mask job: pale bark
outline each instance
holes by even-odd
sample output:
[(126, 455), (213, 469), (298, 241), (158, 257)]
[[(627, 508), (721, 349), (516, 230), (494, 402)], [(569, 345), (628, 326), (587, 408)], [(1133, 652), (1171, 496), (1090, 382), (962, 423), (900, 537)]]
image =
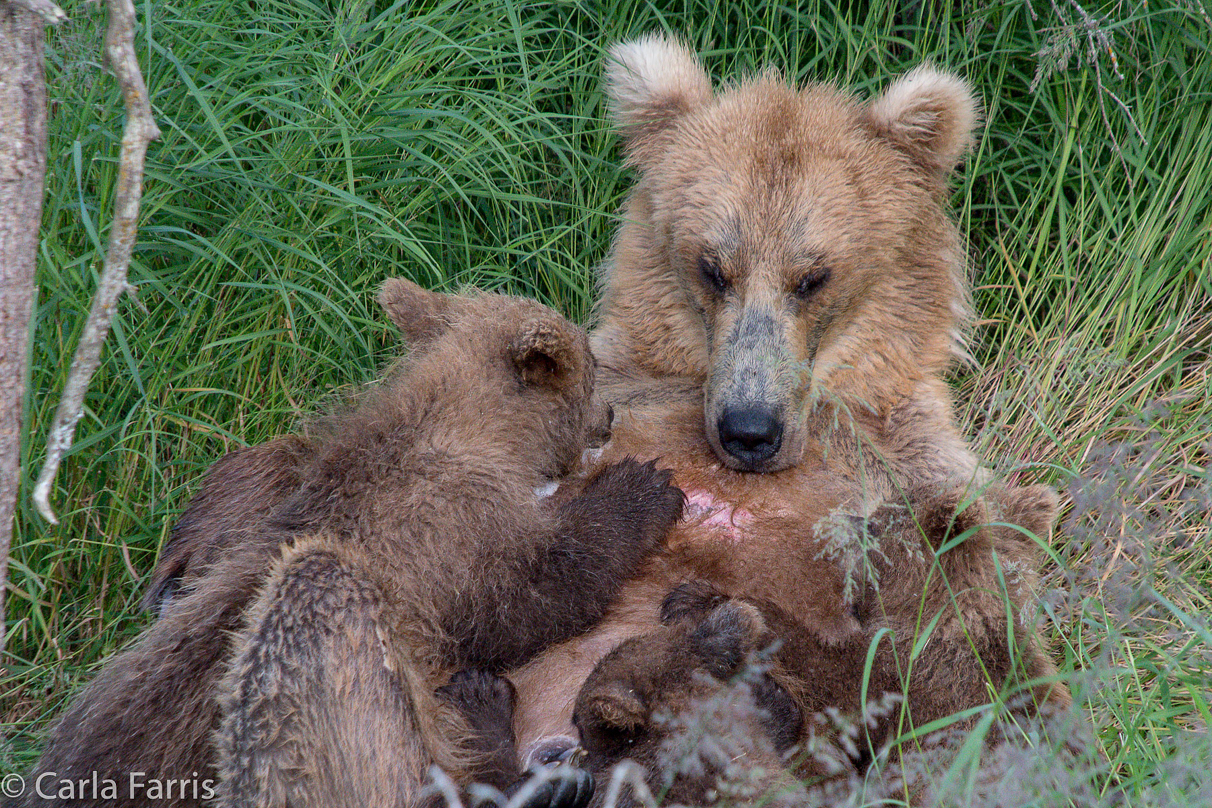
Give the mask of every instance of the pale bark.
[(105, 54), (122, 90), (127, 116), (123, 137), (113, 216), (103, 271), (86, 325), (77, 348), (61, 400), (48, 435), (47, 456), (34, 491), (34, 502), (42, 516), (52, 523), (58, 523), (49, 502), (49, 496), (62, 456), (71, 445), (76, 426), (83, 412), (84, 397), (92, 377), (100, 363), (102, 345), (108, 333), (118, 299), (127, 288), (127, 272), (135, 240), (141, 199), (144, 161), (148, 143), (161, 135), (152, 117), (147, 90), (135, 56), (134, 35), (136, 16), (132, 0), (108, 0), (109, 22), (105, 44)]
[(49, 0), (6, 0), (10, 3), (40, 15), (47, 23), (56, 24), (67, 19), (66, 14), (54, 3)]
[(46, 162), (46, 91), (43, 62), (43, 17), (4, 0), (0, 0), (0, 660), (4, 652), (4, 609), (9, 551), (21, 478), (20, 459), (23, 418), (23, 402), (28, 376), (29, 342), (34, 291), (34, 278)]

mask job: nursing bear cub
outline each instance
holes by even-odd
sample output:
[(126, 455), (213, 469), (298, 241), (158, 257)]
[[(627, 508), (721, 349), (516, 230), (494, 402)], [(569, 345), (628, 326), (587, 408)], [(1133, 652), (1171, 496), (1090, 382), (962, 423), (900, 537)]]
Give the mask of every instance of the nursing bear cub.
[[(730, 597), (705, 581), (682, 584), (665, 598), (660, 612), (661, 628), (623, 642), (597, 665), (578, 695), (573, 719), (599, 787), (597, 805), (615, 765), (626, 758), (643, 765), (650, 790), (668, 805), (818, 805), (830, 790), (853, 790), (882, 745), (903, 730), (949, 716), (957, 703), (986, 701), (989, 681), (1004, 682), (1014, 672), (1027, 681), (1050, 674), (1033, 659), (1016, 657), (1013, 637), (1029, 634), (1017, 615), (1004, 613), (1002, 603), (1018, 599), (1034, 584), (1039, 551), (1026, 531), (1045, 534), (1056, 514), (1056, 495), (1046, 486), (991, 490), (984, 499), (967, 504), (926, 490), (907, 495), (907, 501), (884, 504), (869, 519), (852, 525), (864, 547), (853, 568), (854, 611), (862, 629), (842, 642), (829, 642), (767, 600)], [(1019, 702), (1046, 701), (1051, 683), (1037, 680), (1034, 695)], [(634, 794), (619, 796), (619, 808), (637, 804)], [(892, 653), (869, 655), (883, 643)], [(888, 703), (886, 693), (902, 697)]]
[(472, 667), (502, 671), (597, 623), (617, 588), (657, 546), (682, 510), (682, 495), (656, 467), (625, 461), (597, 469), (577, 495), (546, 502), (545, 490), (577, 469), (584, 449), (604, 443), (609, 434), (609, 409), (593, 392), (593, 362), (585, 335), (558, 315), (532, 302), (489, 296), (457, 301), (396, 281), (385, 287), (387, 309), (412, 343), (414, 352), (401, 373), (333, 421), (298, 489), (277, 511), (276, 521), (296, 536), (251, 608), (220, 698), (225, 713), (219, 736), (220, 805), (352, 806), (414, 804), (433, 761), (449, 772), (484, 780), (494, 773), (459, 764), (468, 732), (442, 710), (433, 689), (458, 669)]
[[(403, 364), (346, 410), (317, 423), (308, 435), (259, 446), (219, 462), (190, 508), (156, 579), (162, 615), (132, 647), (111, 660), (65, 713), (37, 768), (63, 778), (109, 777), (123, 786), (109, 804), (199, 804), (210, 797), (223, 806), (418, 806), (435, 762), (460, 786), (482, 780), (508, 791), (520, 777), (511, 738), (485, 737), (473, 720), (482, 700), (513, 697), (480, 686), (462, 669), (506, 670), (598, 623), (621, 582), (634, 575), (682, 513), (683, 495), (655, 465), (627, 460), (584, 470), (581, 455), (609, 438), (611, 410), (594, 392), (594, 364), (584, 332), (536, 302), (485, 294), (460, 298), (425, 291), (405, 280), (387, 282), (380, 300), (413, 348)], [(206, 785), (168, 800), (124, 789), (132, 771), (145, 780), (195, 778)], [(551, 804), (576, 804), (588, 797), (583, 781), (573, 793), (551, 793)]]

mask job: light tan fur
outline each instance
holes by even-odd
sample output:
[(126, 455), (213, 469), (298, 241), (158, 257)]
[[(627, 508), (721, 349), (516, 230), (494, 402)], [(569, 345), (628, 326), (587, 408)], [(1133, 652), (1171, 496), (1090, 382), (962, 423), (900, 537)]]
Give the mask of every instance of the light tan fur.
[[(958, 499), (975, 495), (989, 483), (952, 419), (952, 397), (943, 375), (959, 354), (970, 315), (964, 244), (945, 209), (949, 176), (971, 142), (978, 106), (962, 79), (927, 66), (911, 72), (868, 103), (826, 83), (792, 87), (770, 71), (715, 91), (696, 57), (678, 42), (655, 35), (613, 48), (607, 67), (607, 88), (626, 157), (638, 174), (604, 275), (600, 319), (590, 339), (601, 366), (600, 386), (619, 416), (604, 460), (625, 455), (660, 459), (689, 498), (688, 515), (641, 577), (624, 588), (604, 623), (584, 638), (562, 644), (511, 675), (520, 692), (516, 723), (521, 749), (533, 748), (546, 733), (565, 733), (579, 683), (620, 639), (654, 630), (659, 601), (673, 586), (704, 578), (731, 595), (761, 598), (795, 618), (828, 645), (852, 642), (866, 629), (856, 615), (847, 564), (862, 556), (838, 528), (915, 488)], [(723, 433), (755, 412), (764, 413), (779, 431), (740, 446)], [(1031, 630), (1019, 645), (1043, 673), (1055, 671)], [(981, 662), (951, 635), (961, 677), (979, 670)], [(1028, 585), (1011, 593), (1015, 608), (1026, 610), (1033, 596)], [(947, 706), (970, 707), (971, 689)], [(1064, 702), (1063, 685), (1042, 696)], [(984, 612), (959, 616), (979, 623)]]
[[(742, 470), (773, 471), (796, 464), (803, 455), (807, 438), (802, 424), (816, 392), (886, 420), (910, 406), (934, 421), (927, 430), (945, 453), (942, 474), (970, 474), (975, 464), (951, 423), (949, 392), (941, 378), (959, 347), (969, 315), (964, 246), (942, 205), (950, 172), (969, 144), (977, 105), (961, 79), (921, 67), (866, 105), (828, 84), (793, 88), (768, 71), (712, 96), (701, 92), (702, 68), (680, 96), (653, 72), (675, 63), (674, 78), (686, 76), (695, 58), (674, 42), (650, 38), (612, 51), (610, 91), (629, 160), (639, 171), (604, 279), (600, 322), (592, 338), (612, 399), (624, 399), (646, 378), (682, 377), (703, 385), (708, 438), (725, 463)], [(727, 400), (752, 394), (777, 407), (787, 423), (784, 445), (775, 457), (752, 469), (721, 452), (715, 422)], [(755, 349), (744, 345), (743, 326), (756, 318), (772, 327)], [(703, 278), (701, 260), (712, 260), (728, 287), (722, 293)], [(827, 279), (806, 297), (795, 290), (827, 273)], [(646, 108), (635, 97), (645, 88), (660, 87)], [(744, 391), (745, 375), (759, 389)]]

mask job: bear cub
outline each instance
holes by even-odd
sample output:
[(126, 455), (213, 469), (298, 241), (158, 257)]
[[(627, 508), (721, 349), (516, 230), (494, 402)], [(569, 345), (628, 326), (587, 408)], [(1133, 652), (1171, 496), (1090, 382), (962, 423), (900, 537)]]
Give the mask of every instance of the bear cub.
[[(480, 780), (509, 793), (518, 783), (518, 768), (474, 719), (482, 689), (451, 673), (467, 668), (501, 672), (599, 622), (620, 584), (639, 571), (681, 514), (683, 497), (664, 470), (629, 460), (585, 472), (581, 455), (609, 439), (611, 410), (594, 392), (595, 366), (584, 331), (534, 301), (489, 294), (455, 296), (432, 293), (400, 278), (385, 283), (379, 300), (413, 350), (386, 380), (344, 409), (297, 434), (231, 453), (214, 465), (176, 528), (151, 584), (149, 599), (160, 615), (136, 641), (110, 659), (62, 715), (35, 770), (78, 780), (93, 776), (124, 784), (135, 771), (151, 782), (195, 778), (199, 786), (159, 798), (147, 790), (99, 797), (96, 806), (182, 806), (219, 805), (425, 806), (430, 766), (437, 763), (459, 788)], [(584, 778), (573, 778), (571, 793), (538, 792), (528, 805), (573, 806), (587, 800)], [(71, 800), (40, 800), (31, 792), (5, 805), (64, 805)]]
[[(921, 726), (950, 714), (955, 697), (985, 702), (984, 688), (1005, 689), (1015, 673), (1028, 682), (1025, 702), (1046, 703), (1050, 697), (1049, 669), (1032, 654), (1014, 655), (1012, 635), (1030, 636), (1019, 617), (994, 610), (994, 603), (1016, 599), (1005, 588), (1032, 585), (1037, 552), (1028, 532), (1046, 536), (1056, 513), (1056, 496), (1047, 486), (995, 487), (971, 503), (959, 491), (942, 494), (919, 491), (880, 507), (871, 517), (851, 524), (853, 593), (850, 607), (863, 629), (842, 641), (826, 640), (767, 600), (730, 596), (705, 581), (691, 581), (672, 590), (661, 605), (661, 628), (623, 643), (599, 663), (578, 695), (573, 718), (600, 791), (618, 762), (628, 759), (644, 768), (647, 788), (666, 802), (688, 805), (805, 805), (833, 790), (852, 788), (899, 727)], [(968, 637), (971, 659), (959, 658), (959, 636)], [(891, 645), (891, 653), (876, 653), (867, 665), (868, 648)], [(639, 805), (633, 796), (621, 795), (618, 806)]]
[(535, 302), (492, 295), (446, 297), (397, 279), (385, 287), (381, 300), (413, 347), (408, 360), (386, 382), (326, 424), (298, 490), (279, 507), (274, 520), (294, 537), (249, 612), (220, 695), (223, 717), (218, 737), (221, 806), (419, 805), (430, 765), (438, 763), (458, 783), (501, 778), (493, 743), (485, 760), (478, 731), (433, 691), (458, 670), (471, 667), (499, 673), (596, 624), (622, 582), (636, 573), (680, 515), (684, 498), (665, 471), (629, 460), (597, 469), (573, 495), (551, 489), (578, 469), (584, 451), (608, 439), (611, 412), (593, 390), (594, 364), (584, 332)]

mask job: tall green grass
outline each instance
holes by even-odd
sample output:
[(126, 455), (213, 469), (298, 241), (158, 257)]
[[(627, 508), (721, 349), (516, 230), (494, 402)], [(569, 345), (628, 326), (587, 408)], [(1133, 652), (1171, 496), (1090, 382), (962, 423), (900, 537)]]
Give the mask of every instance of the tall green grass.
[[(662, 28), (684, 35), (718, 78), (774, 64), (796, 81), (827, 77), (866, 95), (927, 58), (972, 80), (986, 108), (987, 126), (956, 187), (956, 212), (971, 240), (980, 324), (971, 347), (981, 369), (960, 371), (961, 416), (988, 462), (1012, 478), (1050, 481), (1073, 496), (1050, 568), (1049, 633), (1079, 688), (1101, 761), (1082, 787), (1146, 804), (1172, 804), (1161, 782), (1209, 750), (1190, 740), (1212, 720), (1209, 627), (1209, 346), (1212, 341), (1212, 61), (1212, 25), (1200, 2), (1089, 5), (1096, 25), (1085, 27), (1074, 6), (1019, 0), (967, 4), (702, 2), (337, 2), (180, 0), (144, 5), (139, 53), (163, 138), (149, 150), (143, 224), (130, 275), (138, 291), (123, 302), (74, 447), (52, 496), (63, 523), (49, 528), (23, 499), (14, 538), (5, 680), (0, 688), (3, 766), (27, 766), (46, 721), (105, 658), (151, 619), (136, 609), (141, 585), (189, 492), (207, 465), (227, 450), (286, 430), (341, 390), (371, 380), (396, 347), (372, 302), (378, 282), (399, 273), (444, 290), (468, 284), (532, 295), (586, 321), (595, 295), (593, 267), (606, 253), (627, 181), (601, 107), (600, 64), (605, 47), (624, 37)], [(27, 493), (100, 266), (122, 122), (120, 101), (98, 58), (103, 20), (93, 5), (79, 4), (69, 23), (49, 33), (48, 64), (52, 116), (32, 376), (23, 459)], [(1040, 804), (1081, 804), (1078, 788), (1058, 788)]]

